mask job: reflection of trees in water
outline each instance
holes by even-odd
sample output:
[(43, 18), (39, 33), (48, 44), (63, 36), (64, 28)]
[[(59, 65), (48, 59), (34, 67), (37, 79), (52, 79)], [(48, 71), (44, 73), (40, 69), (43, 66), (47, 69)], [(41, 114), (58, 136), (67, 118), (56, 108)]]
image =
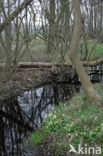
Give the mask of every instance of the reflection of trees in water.
[(17, 100), (17, 98), (13, 98), (15, 99), (10, 100), (7, 102), (5, 102), (5, 106), (1, 106), (0, 111), (0, 151), (4, 152), (5, 153), (12, 153), (12, 154), (20, 151), (19, 146), (19, 144), (24, 137), (27, 136), (27, 132), (33, 130), (33, 127), (30, 126), (29, 123), (25, 122), (24, 117), (24, 115), (21, 109), (20, 108), (19, 104)]
[(16, 153), (20, 155), (20, 144), (25, 136), (28, 136), (29, 132), (30, 132), (36, 128), (41, 125), (42, 121), (46, 114), (48, 114), (54, 108), (54, 104), (58, 104), (59, 101), (64, 101), (68, 99), (77, 91), (79, 91), (79, 86), (77, 86), (77, 88), (74, 86), (71, 87), (68, 83), (68, 85), (60, 85), (52, 84), (54, 85), (49, 85), (36, 89), (32, 91), (24, 92), (22, 95), (22, 96), (12, 98), (7, 101), (5, 101), (3, 105), (0, 108), (0, 152), (3, 153), (3, 152), (7, 154), (12, 154)]
[[(44, 86), (31, 91), (24, 92), (21, 96), (12, 98), (7, 101), (5, 101), (3, 105), (0, 108), (0, 149), (1, 155), (0, 153), (1, 156), (3, 152), (7, 154), (7, 153), (13, 155), (13, 153), (17, 153), (17, 155), (21, 155), (20, 152), (20, 144), (25, 136), (28, 136), (29, 132), (30, 132), (40, 126), (45, 115), (49, 113), (54, 107), (54, 105), (59, 104), (60, 101), (65, 101), (69, 100), (71, 96), (75, 95), (75, 93), (80, 91), (81, 87), (76, 84), (73, 85), (69, 84), (56, 84), (56, 82), (54, 82), (50, 85)], [(103, 79), (101, 74), (103, 70), (103, 64), (102, 66), (94, 67), (90, 68), (92, 69), (91, 73), (92, 74), (91, 78), (91, 80), (96, 79), (100, 80), (98, 81), (103, 80)], [(96, 75), (92, 73), (96, 73)], [(97, 74), (97, 78), (96, 77)]]
[(97, 65), (99, 66), (89, 67), (90, 72), (89, 73), (90, 80), (96, 82), (102, 82), (103, 80), (103, 65)]

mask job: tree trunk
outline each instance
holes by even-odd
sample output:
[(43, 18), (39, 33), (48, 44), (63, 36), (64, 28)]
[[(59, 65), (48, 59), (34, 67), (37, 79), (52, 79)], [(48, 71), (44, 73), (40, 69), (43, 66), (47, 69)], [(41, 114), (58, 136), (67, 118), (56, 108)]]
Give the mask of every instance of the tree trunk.
[(85, 23), (84, 25), (85, 20), (83, 16), (82, 21), (82, 34), (84, 42), (85, 49), (83, 58), (81, 59), (84, 61), (87, 59), (88, 55), (88, 45), (86, 36), (85, 27), (84, 29)]
[(49, 7), (50, 11), (49, 24), (49, 30), (48, 39), (49, 41), (47, 49), (48, 54), (49, 54), (53, 55), (54, 53), (54, 48), (53, 44), (54, 46), (55, 34), (55, 0), (50, 0), (50, 9)]
[(88, 77), (88, 75), (84, 69), (83, 65), (82, 64), (78, 58), (77, 55), (78, 47), (80, 39), (81, 29), (81, 18), (80, 5), (80, 1), (78, 0), (73, 0), (74, 16), (74, 29), (71, 43), (70, 52), (69, 56), (72, 63), (81, 81), (82, 86), (86, 96), (89, 101), (99, 101), (101, 99), (99, 95), (96, 92), (93, 86)]
[(94, 2), (94, 32), (97, 36), (97, 13), (96, 4)]
[[(49, 7), (50, 11), (49, 24), (49, 30), (48, 39), (50, 43), (48, 43), (48, 47), (47, 52), (50, 54), (52, 54), (54, 50), (53, 43), (54, 45), (54, 36), (55, 36), (54, 32), (55, 28), (54, 29), (55, 19), (55, 0), (50, 0), (50, 6)], [(52, 44), (53, 45), (50, 44), (51, 42)]]
[(89, 33), (91, 38), (94, 38), (93, 31), (93, 1), (91, 0), (89, 1), (90, 5), (90, 15), (89, 28)]

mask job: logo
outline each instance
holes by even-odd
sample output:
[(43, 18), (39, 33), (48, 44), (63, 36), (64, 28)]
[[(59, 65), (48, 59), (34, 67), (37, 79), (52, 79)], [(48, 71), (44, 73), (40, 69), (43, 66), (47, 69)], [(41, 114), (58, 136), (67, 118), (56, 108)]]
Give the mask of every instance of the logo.
[(95, 154), (98, 155), (102, 153), (102, 151), (101, 147), (94, 147), (96, 148), (92, 147), (87, 147), (89, 146), (85, 144), (83, 148), (81, 144), (78, 145), (78, 150), (76, 150), (74, 146), (70, 144), (70, 148), (69, 153), (73, 153), (71, 152), (78, 154), (87, 155), (85, 154), (89, 155), (93, 154), (94, 156)]

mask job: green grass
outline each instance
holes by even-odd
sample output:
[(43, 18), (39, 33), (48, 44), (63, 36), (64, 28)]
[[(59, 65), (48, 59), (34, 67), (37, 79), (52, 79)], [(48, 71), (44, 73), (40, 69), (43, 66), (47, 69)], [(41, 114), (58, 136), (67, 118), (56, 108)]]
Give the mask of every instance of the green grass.
[[(90, 60), (94, 60), (98, 59), (103, 58), (103, 43), (97, 43), (97, 44), (93, 51), (91, 55)], [(91, 50), (94, 45), (94, 41), (88, 41), (88, 48), (89, 54)], [(83, 46), (83, 50), (84, 52), (84, 48)], [(80, 53), (79, 56), (80, 58)]]
[[(71, 101), (64, 104), (60, 104), (59, 106), (55, 108), (55, 110), (48, 115), (43, 123), (43, 125), (41, 129), (39, 129), (39, 133), (35, 132), (31, 137), (32, 143), (37, 145), (44, 144), (48, 141), (47, 151), (53, 151), (55, 156), (58, 155), (63, 156), (67, 154), (69, 152), (70, 148), (70, 144), (74, 145), (74, 146), (77, 150), (78, 144), (80, 144), (81, 143), (84, 147), (86, 143), (89, 147), (97, 147), (95, 146), (103, 147), (103, 105), (100, 109), (99, 104), (89, 103), (87, 103), (86, 100), (85, 96), (83, 93), (79, 93), (71, 99)], [(103, 97), (103, 91), (99, 84), (96, 84), (95, 87), (101, 96)], [(49, 137), (53, 140), (49, 142)], [(39, 139), (42, 138), (41, 135), (42, 133), (43, 139)], [(47, 134), (48, 135), (43, 135), (43, 134)]]
[[(21, 56), (19, 61), (28, 62), (51, 62), (55, 63), (57, 62), (61, 62), (62, 60), (60, 53), (60, 51), (59, 53), (56, 49), (54, 53), (53, 51), (53, 55), (47, 53), (47, 52), (46, 42), (42, 39), (38, 37), (37, 37), (33, 39), (29, 45), (29, 49), (25, 50), (25, 52)], [(91, 55), (90, 60), (94, 60), (96, 59), (103, 58), (103, 43), (98, 43), (95, 48)], [(91, 49), (94, 44), (94, 41), (90, 40), (88, 40), (88, 51), (90, 52)], [(65, 59), (68, 63), (69, 60), (69, 56), (68, 55), (69, 51), (67, 51), (65, 55)], [(21, 39), (20, 43), (22, 43), (22, 38), (19, 39)], [(15, 47), (15, 42), (13, 43), (14, 45), (13, 47)], [(23, 49), (25, 49), (25, 45), (24, 44)], [(80, 53), (78, 54), (79, 56), (80, 58)], [(0, 59), (1, 60), (2, 60), (2, 56)], [(83, 50), (84, 52), (84, 48), (83, 46)], [(80, 50), (80, 47), (79, 48)]]
[[(20, 55), (20, 60), (18, 61), (29, 62), (54, 62), (52, 63), (61, 62), (62, 60), (62, 58), (60, 52), (59, 53), (56, 49), (55, 51), (52, 55), (47, 53), (47, 51), (46, 42), (42, 39), (38, 37), (36, 37), (30, 42), (29, 47), (28, 49), (24, 51), (23, 55)], [(100, 59), (98, 58), (103, 58), (103, 43), (98, 43), (93, 51), (91, 56), (90, 59), (91, 60)], [(88, 50), (90, 53), (92, 46), (93, 48), (94, 42), (93, 40), (88, 40)], [(66, 52), (65, 53), (65, 61), (69, 62), (69, 55), (68, 57), (69, 51), (68, 51)], [(21, 37), (20, 39), (20, 43), (21, 45), (23, 41)], [(13, 49), (15, 46), (15, 42), (11, 43), (13, 44)], [(23, 49), (25, 49), (25, 43), (22, 48)], [(2, 56), (0, 59), (1, 63), (2, 58)], [(85, 50), (83, 46), (83, 51)], [(81, 57), (79, 52), (79, 57)], [(38, 36), (40, 36), (41, 37), (39, 33)], [(15, 36), (14, 34), (14, 38), (15, 40)], [(79, 49), (80, 51), (80, 47), (79, 45)], [(20, 53), (22, 53), (21, 51)]]
[[(54, 55), (48, 55), (46, 48), (46, 46), (45, 41), (37, 37), (36, 39), (35, 39), (31, 42), (29, 48), (30, 46), (29, 51), (25, 52), (24, 57), (23, 55), (22, 61), (35, 61), (40, 62), (38, 61), (43, 62), (60, 62), (61, 58), (60, 53), (55, 51), (53, 54)], [(103, 58), (103, 43), (98, 43), (94, 49), (90, 58), (90, 60), (94, 60), (96, 59)], [(90, 52), (92, 47), (94, 44), (94, 42), (92, 41), (88, 41), (88, 51)], [(65, 58), (67, 62), (69, 58), (68, 53), (70, 52), (66, 52), (66, 55)], [(83, 46), (83, 50), (84, 52), (84, 48)], [(79, 56), (80, 58), (80, 53)]]
[(22, 61), (27, 62), (31, 61), (29, 62), (58, 62), (60, 59), (60, 55), (58, 53), (54, 53), (53, 51), (53, 55), (47, 53), (46, 46), (46, 45), (45, 41), (37, 37), (36, 39), (32, 40), (32, 41), (29, 46), (29, 51), (26, 51), (23, 56), (21, 60)]
[[(41, 143), (42, 141), (43, 143), (43, 141), (47, 135), (48, 134), (45, 130), (43, 133), (41, 131), (37, 130), (38, 131), (34, 132), (30, 138), (30, 141), (33, 143), (31, 144), (37, 145)], [(31, 138), (32, 138), (33, 139), (31, 139)]]
[[(98, 59), (99, 58), (103, 58), (103, 43), (98, 43), (95, 48), (91, 56), (91, 60)], [(93, 45), (93, 42), (89, 42), (88, 45), (89, 53)]]

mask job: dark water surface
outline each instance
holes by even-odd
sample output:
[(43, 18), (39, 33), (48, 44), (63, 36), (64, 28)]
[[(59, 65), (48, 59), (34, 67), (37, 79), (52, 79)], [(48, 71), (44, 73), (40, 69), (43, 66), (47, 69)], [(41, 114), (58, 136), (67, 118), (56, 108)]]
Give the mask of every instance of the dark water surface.
[(2, 155), (25, 155), (21, 148), (21, 144), (24, 138), (28, 136), (32, 131), (41, 125), (43, 118), (44, 120), (45, 115), (49, 113), (50, 111), (54, 109), (54, 105), (59, 103), (61, 101), (65, 101), (67, 100), (73, 95), (77, 92), (80, 91), (80, 86), (78, 85), (73, 85), (71, 86), (70, 84), (66, 85), (62, 84), (60, 85), (52, 84), (54, 85), (41, 86), (43, 87), (30, 91), (23, 92), (21, 96), (20, 96), (12, 98), (5, 102), (0, 108), (0, 151)]
[[(25, 138), (34, 130), (38, 127), (40, 127), (42, 122), (45, 117), (46, 113), (47, 114), (54, 109), (55, 105), (58, 105), (61, 100), (61, 102), (69, 100), (73, 95), (74, 95), (78, 92), (80, 92), (81, 88), (80, 84), (75, 82), (79, 82), (79, 79), (76, 77), (74, 84), (56, 84), (56, 81), (51, 84), (43, 86), (40, 87), (30, 91), (26, 91), (19, 96), (12, 97), (12, 98), (6, 101), (1, 105), (0, 106), (0, 156), (29, 156), (25, 149), (24, 151), (21, 145), (25, 143), (24, 138)], [(103, 82), (103, 65), (99, 66), (90, 68), (89, 77), (90, 79), (95, 82)]]

